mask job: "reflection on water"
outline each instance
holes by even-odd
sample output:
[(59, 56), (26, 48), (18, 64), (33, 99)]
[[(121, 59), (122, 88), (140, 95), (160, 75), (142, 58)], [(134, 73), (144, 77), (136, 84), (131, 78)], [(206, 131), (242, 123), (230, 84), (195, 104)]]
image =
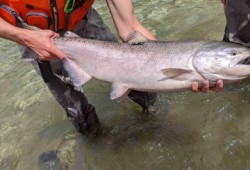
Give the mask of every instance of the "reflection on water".
[[(84, 87), (90, 101), (95, 105), (102, 124), (102, 130), (96, 138), (84, 139), (67, 119), (63, 110), (55, 101), (40, 78), (36, 74), (31, 65), (20, 63), (16, 46), (11, 42), (0, 40), (0, 130), (0, 169), (87, 169), (106, 170), (129, 169), (133, 170), (144, 169), (155, 169), (160, 170), (171, 169), (175, 170), (218, 169), (250, 169), (250, 118), (249, 113), (250, 89), (249, 80), (244, 81), (241, 85), (227, 87), (221, 93), (195, 94), (188, 92), (159, 94), (157, 105), (159, 109), (158, 114), (146, 116), (141, 113), (140, 107), (128, 100), (117, 103), (108, 99), (109, 85), (95, 80), (90, 82)], [(222, 39), (224, 26), (225, 24), (222, 6), (218, 0), (149, 0), (145, 1), (139, 0), (134, 0), (135, 12), (144, 25), (148, 28), (161, 40), (174, 40), (193, 39), (218, 40)], [(95, 7), (101, 14), (107, 24), (115, 32), (108, 10), (103, 2), (96, 2)]]

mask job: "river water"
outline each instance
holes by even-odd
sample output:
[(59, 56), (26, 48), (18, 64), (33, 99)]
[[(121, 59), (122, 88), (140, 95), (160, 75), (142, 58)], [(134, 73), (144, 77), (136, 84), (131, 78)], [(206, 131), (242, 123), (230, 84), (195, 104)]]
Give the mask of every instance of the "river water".
[[(0, 43), (0, 150), (0, 169), (16, 169), (20, 170), (35, 169), (45, 170), (49, 169), (124, 170), (219, 170), (245, 170), (250, 169), (250, 117), (249, 113), (250, 91), (250, 83), (249, 79), (238, 85), (229, 86), (219, 93), (195, 94), (188, 92), (159, 94), (157, 105), (159, 110), (158, 114), (146, 116), (142, 114), (139, 106), (126, 99), (119, 103), (109, 100), (109, 85), (95, 80), (88, 82), (84, 88), (91, 103), (95, 105), (102, 125), (101, 132), (96, 138), (84, 139), (67, 119), (64, 111), (53, 98), (40, 78), (35, 72), (30, 64), (21, 63), (16, 44), (2, 39)], [(141, 22), (160, 40), (222, 40), (225, 21), (222, 5), (219, 0), (134, 0), (135, 12)], [(115, 34), (115, 29), (105, 3), (101, 1), (97, 1), (94, 6), (103, 17), (104, 21)]]

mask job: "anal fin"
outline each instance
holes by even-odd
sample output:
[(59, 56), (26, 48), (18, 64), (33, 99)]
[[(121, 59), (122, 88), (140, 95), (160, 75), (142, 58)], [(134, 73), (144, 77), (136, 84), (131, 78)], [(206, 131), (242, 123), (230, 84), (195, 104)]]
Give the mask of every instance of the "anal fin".
[(112, 100), (116, 99), (120, 99), (124, 97), (122, 96), (124, 96), (129, 92), (129, 88), (122, 84), (118, 83), (112, 83), (112, 90), (110, 94), (110, 99)]

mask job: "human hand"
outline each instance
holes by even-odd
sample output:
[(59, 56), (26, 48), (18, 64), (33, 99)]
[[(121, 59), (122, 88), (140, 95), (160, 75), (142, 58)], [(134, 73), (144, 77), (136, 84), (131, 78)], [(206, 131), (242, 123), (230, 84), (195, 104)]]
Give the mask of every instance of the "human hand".
[(221, 91), (224, 85), (222, 80), (218, 80), (216, 83), (215, 87), (209, 87), (209, 82), (208, 80), (204, 80), (201, 88), (199, 88), (199, 86), (198, 82), (193, 82), (192, 85), (192, 90), (194, 93), (201, 92), (206, 93), (210, 90), (212, 90), (216, 92), (217, 92)]
[(31, 48), (38, 56), (40, 60), (44, 60), (49, 61), (56, 59), (60, 59), (62, 60), (66, 58), (65, 54), (58, 49), (54, 43), (53, 40), (55, 37), (59, 37), (59, 34), (56, 33), (50, 30), (42, 30), (34, 31), (26, 30), (24, 34), (23, 35), (23, 44)]

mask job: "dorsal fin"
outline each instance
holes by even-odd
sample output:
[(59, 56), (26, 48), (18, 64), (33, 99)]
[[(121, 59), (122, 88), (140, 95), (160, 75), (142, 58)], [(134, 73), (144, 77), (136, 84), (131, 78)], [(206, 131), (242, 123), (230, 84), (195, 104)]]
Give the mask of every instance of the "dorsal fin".
[(144, 44), (145, 41), (149, 41), (149, 39), (141, 33), (138, 31), (134, 30), (128, 37), (126, 41), (127, 42), (132, 45), (140, 45)]
[(129, 88), (124, 85), (120, 83), (112, 83), (112, 90), (110, 94), (110, 98), (111, 100), (115, 99), (119, 99), (118, 100), (123, 98), (129, 91)]
[(63, 37), (72, 38), (78, 38), (81, 36), (79, 36), (73, 32), (69, 31), (66, 31), (63, 36)]

